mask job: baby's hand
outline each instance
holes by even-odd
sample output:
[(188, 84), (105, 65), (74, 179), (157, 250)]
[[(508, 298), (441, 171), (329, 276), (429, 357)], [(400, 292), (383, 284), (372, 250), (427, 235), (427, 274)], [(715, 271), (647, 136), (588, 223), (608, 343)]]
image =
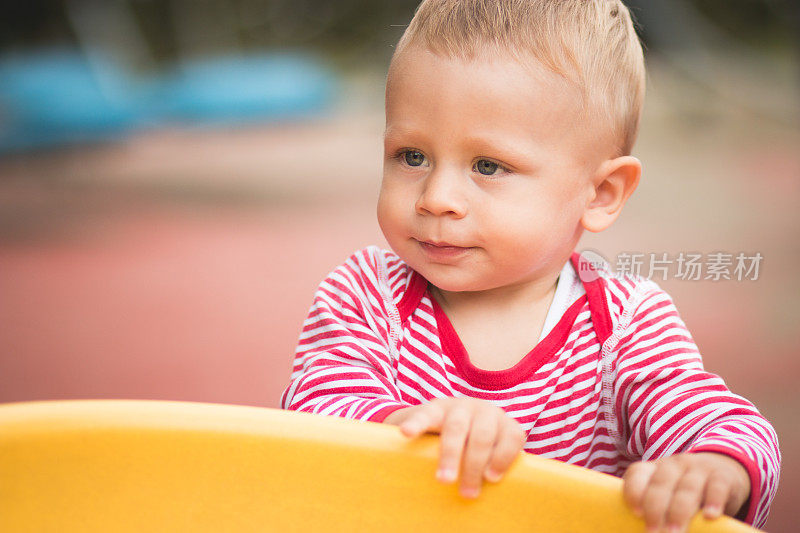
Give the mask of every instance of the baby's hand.
[(521, 426), (501, 409), (486, 401), (464, 398), (440, 398), (424, 404), (396, 411), (387, 417), (383, 422), (399, 425), (403, 434), (409, 437), (416, 437), (428, 431), (440, 433), (440, 459), (436, 477), (442, 482), (451, 483), (460, 478), (460, 492), (464, 497), (475, 498), (480, 492), (483, 478), (493, 482), (499, 481), (522, 449), (527, 437)]
[(679, 454), (652, 461), (632, 463), (623, 476), (623, 489), (625, 498), (636, 514), (644, 518), (649, 532), (665, 530), (674, 533), (685, 530), (694, 514), (702, 507), (706, 518), (718, 518), (723, 513), (735, 516), (750, 494), (750, 480), (746, 469), (737, 461), (725, 455), (709, 452)]

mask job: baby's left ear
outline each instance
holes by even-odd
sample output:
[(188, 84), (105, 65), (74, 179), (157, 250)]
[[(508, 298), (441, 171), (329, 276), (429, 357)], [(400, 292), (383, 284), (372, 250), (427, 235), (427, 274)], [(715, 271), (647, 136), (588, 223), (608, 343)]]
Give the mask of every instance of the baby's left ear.
[(581, 221), (583, 228), (592, 232), (599, 232), (608, 228), (618, 217), (624, 204), (638, 186), (641, 174), (641, 162), (633, 156), (623, 156), (607, 160), (601, 164), (592, 179), (594, 197), (587, 206)]

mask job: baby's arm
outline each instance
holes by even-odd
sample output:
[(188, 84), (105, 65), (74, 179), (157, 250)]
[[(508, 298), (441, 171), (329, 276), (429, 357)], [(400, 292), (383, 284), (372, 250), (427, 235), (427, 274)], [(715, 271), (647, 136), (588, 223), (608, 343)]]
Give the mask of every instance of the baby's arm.
[(651, 463), (633, 463), (624, 477), (626, 497), (633, 508), (640, 509), (650, 527), (683, 526), (698, 509), (703, 508), (705, 516), (712, 517), (723, 511), (760, 527), (765, 522), (770, 504), (777, 488), (780, 459), (777, 438), (773, 428), (747, 400), (730, 392), (721, 378), (704, 370), (699, 352), (670, 298), (654, 282), (646, 281), (641, 297), (631, 296), (635, 310), (630, 321), (618, 335), (613, 388), (616, 418), (629, 455)]
[(335, 270), (320, 284), (302, 330), (296, 352), (290, 384), (281, 397), (281, 407), (286, 409), (379, 422), (392, 412), (409, 405), (402, 401), (393, 376), (395, 362), (391, 356), (388, 320), (379, 300), (369, 295), (371, 289), (365, 285), (375, 278), (366, 271), (374, 269), (374, 259), (364, 250), (353, 255), (346, 263)]

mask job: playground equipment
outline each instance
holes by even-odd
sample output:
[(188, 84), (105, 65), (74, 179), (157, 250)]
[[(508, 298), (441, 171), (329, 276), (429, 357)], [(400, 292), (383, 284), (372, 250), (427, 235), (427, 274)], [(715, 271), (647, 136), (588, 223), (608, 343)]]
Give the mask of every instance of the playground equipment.
[[(456, 485), (444, 485), (434, 480), (439, 438), (432, 435), (408, 441), (396, 427), (264, 408), (177, 402), (105, 400), (82, 400), (0, 404), (0, 532), (84, 532), (227, 531), (324, 532), (466, 532), (494, 530), (500, 532), (644, 532), (644, 523), (629, 511), (622, 498), (620, 478), (522, 453), (505, 477), (497, 484), (486, 484), (479, 498), (470, 501), (459, 496)], [(715, 533), (756, 531), (727, 516), (708, 522), (698, 515), (689, 531)]]
[(336, 92), (336, 76), (309, 54), (277, 52), (246, 56), (224, 56), (186, 61), (163, 73), (139, 79), (128, 72), (111, 57), (98, 51), (82, 51), (66, 49), (51, 49), (0, 55), (0, 154), (29, 149), (118, 139), (132, 131), (165, 126), (230, 126), (310, 117), (324, 113)]

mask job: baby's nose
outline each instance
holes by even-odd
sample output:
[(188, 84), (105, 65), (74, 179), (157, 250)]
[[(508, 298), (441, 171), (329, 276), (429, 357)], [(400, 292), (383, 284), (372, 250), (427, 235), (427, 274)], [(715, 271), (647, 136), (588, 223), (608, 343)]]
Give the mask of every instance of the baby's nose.
[(433, 170), (425, 180), (424, 187), (415, 205), (417, 213), (439, 216), (451, 216), (457, 218), (461, 218), (467, 214), (467, 202), (464, 192), (465, 185), (460, 177), (455, 172), (442, 170)]

